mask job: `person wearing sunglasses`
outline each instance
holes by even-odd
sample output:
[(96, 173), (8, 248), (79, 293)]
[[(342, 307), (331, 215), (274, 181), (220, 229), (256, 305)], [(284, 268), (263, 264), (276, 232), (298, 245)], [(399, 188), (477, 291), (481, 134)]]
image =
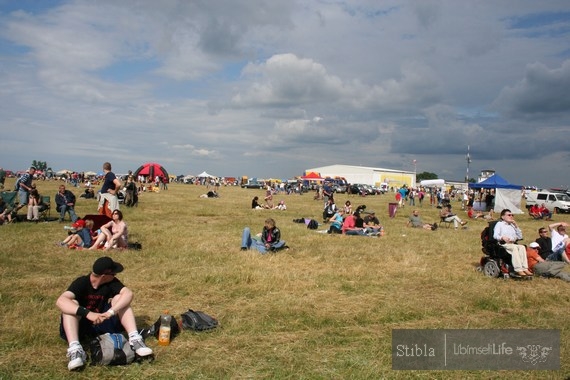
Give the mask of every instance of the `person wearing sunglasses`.
[(95, 241), (89, 249), (92, 250), (101, 249), (102, 246), (106, 250), (117, 248), (124, 249), (128, 248), (128, 230), (127, 225), (124, 221), (122, 212), (119, 210), (114, 210), (112, 214), (112, 220), (100, 227), (101, 232)]
[(511, 256), (513, 269), (516, 274), (522, 277), (531, 276), (534, 274), (529, 269), (525, 246), (516, 243), (523, 238), (522, 232), (515, 221), (513, 213), (508, 208), (501, 211), (500, 217), (501, 219), (495, 226), (493, 236)]
[(568, 223), (564, 222), (560, 222), (558, 223), (553, 223), (548, 226), (550, 230), (551, 235), (552, 247), (552, 253), (547, 258), (548, 261), (561, 261), (566, 263), (567, 265), (570, 261), (565, 251), (570, 242), (569, 236), (566, 233), (566, 227), (568, 227)]

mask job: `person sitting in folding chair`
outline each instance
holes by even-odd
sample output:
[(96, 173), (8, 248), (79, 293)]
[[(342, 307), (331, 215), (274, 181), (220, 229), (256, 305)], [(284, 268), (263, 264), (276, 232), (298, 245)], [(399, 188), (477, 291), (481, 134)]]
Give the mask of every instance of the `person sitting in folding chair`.
[(455, 230), (456, 228), (457, 230), (459, 223), (462, 227), (463, 226), (468, 223), (466, 222), (468, 221), (463, 221), (456, 215), (451, 211), (451, 207), (448, 203), (448, 205), (444, 206), (441, 211), (440, 214), (442, 221), (448, 223), (453, 222)]
[(7, 202), (3, 199), (5, 198), (0, 197), (0, 225), (6, 223), (11, 223), (12, 221), (12, 217), (11, 215), (13, 208), (9, 206)]
[(27, 221), (32, 222), (32, 221), (37, 223), (39, 220), (39, 210), (41, 202), (41, 197), (38, 191), (33, 184), (29, 193), (28, 205), (27, 214)]
[(56, 209), (59, 213), (59, 222), (63, 222), (65, 218), (65, 214), (68, 213), (73, 224), (77, 221), (78, 217), (74, 210), (74, 206), (76, 201), (76, 197), (71, 191), (67, 190), (63, 184), (59, 186), (59, 192), (55, 195)]

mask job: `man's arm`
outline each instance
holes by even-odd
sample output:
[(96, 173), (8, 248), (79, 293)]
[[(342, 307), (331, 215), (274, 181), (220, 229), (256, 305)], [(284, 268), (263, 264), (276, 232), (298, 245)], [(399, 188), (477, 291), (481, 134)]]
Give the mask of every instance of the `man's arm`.
[(60, 295), (56, 302), (56, 306), (60, 309), (63, 314), (73, 315), (77, 315), (77, 310), (79, 306), (75, 298), (75, 294), (70, 291), (66, 291)]
[(115, 177), (114, 181), (113, 179), (113, 183), (115, 186), (114, 188), (110, 188), (106, 191), (109, 193), (115, 195), (119, 191), (121, 187), (121, 183), (119, 179)]
[(559, 226), (563, 226), (568, 227), (568, 223), (564, 222), (559, 222), (557, 223), (553, 223), (549, 225), (549, 228), (552, 232), (552, 230), (556, 230), (558, 227)]
[(75, 196), (72, 192), (68, 190), (68, 195), (67, 193), (69, 202), (70, 203), (74, 205), (76, 201), (76, 197)]
[(112, 308), (114, 312), (119, 312), (129, 307), (134, 297), (133, 293), (128, 287), (123, 287), (118, 295), (113, 298), (112, 304)]

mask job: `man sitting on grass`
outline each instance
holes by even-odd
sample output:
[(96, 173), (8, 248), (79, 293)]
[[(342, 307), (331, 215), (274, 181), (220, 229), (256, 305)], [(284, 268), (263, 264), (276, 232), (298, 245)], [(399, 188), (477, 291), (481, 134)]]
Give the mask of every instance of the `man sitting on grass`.
[(565, 263), (558, 261), (547, 261), (542, 258), (539, 253), (540, 249), (540, 245), (536, 242), (531, 242), (526, 249), (527, 258), (529, 270), (533, 272), (536, 275), (546, 277), (554, 277), (559, 278), (567, 282), (570, 282), (570, 273), (564, 272), (563, 271), (566, 266)]
[(115, 262), (109, 257), (101, 257), (94, 262), (91, 273), (77, 278), (59, 297), (56, 304), (61, 311), (60, 336), (68, 342), (69, 346), (67, 353), (69, 360), (68, 367), (70, 371), (82, 369), (85, 365), (86, 355), (79, 340), (87, 338), (92, 338), (105, 333), (119, 333), (125, 329), (128, 334), (129, 342), (133, 350), (140, 357), (150, 357), (154, 352), (144, 344), (144, 340), (138, 332), (133, 311), (130, 305), (133, 298), (133, 292), (122, 284), (114, 275), (123, 271), (123, 266), (119, 263)]
[(408, 227), (418, 228), (422, 228), (428, 230), (436, 230), (438, 227), (437, 223), (430, 224), (428, 223), (424, 223), (419, 215), (419, 211), (416, 209), (417, 210), (413, 210), (412, 215), (410, 215), (409, 219), (406, 225)]

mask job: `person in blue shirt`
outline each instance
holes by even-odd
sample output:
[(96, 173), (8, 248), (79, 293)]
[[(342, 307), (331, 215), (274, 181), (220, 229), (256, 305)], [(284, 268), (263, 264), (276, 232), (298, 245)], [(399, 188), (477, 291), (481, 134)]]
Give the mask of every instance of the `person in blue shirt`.
[(345, 212), (344, 209), (341, 209), (336, 212), (329, 220), (331, 223), (329, 229), (326, 233), (333, 234), (342, 234), (342, 224), (343, 226)]
[(67, 246), (71, 248), (89, 248), (92, 244), (92, 240), (91, 229), (94, 224), (92, 220), (87, 220), (79, 219), (71, 226), (75, 231), (75, 233), (70, 234), (66, 239), (58, 244), (62, 246)]

